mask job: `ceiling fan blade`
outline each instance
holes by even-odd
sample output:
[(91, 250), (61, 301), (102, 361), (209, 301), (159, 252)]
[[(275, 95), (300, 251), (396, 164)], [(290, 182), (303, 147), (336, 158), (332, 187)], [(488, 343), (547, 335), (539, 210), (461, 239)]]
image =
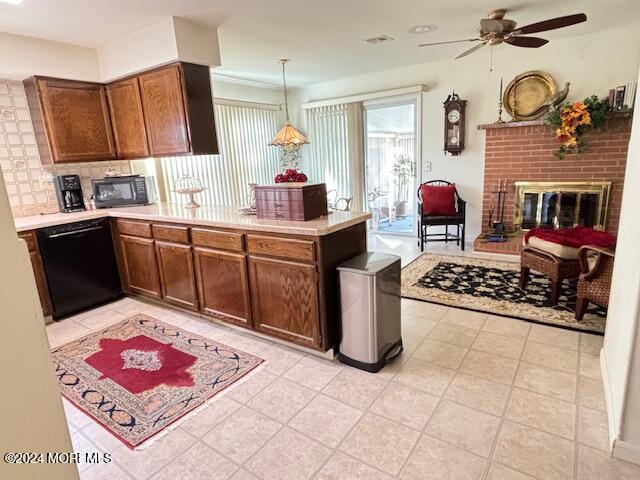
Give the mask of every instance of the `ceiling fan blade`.
[(482, 29), (492, 33), (501, 33), (504, 31), (504, 27), (501, 21), (496, 19), (482, 19), (480, 22)]
[(419, 47), (430, 46), (448, 44), (477, 41), (483, 41), (483, 40), (476, 38), (472, 38), (474, 39), (467, 39), (451, 41), (428, 43), (418, 45)]
[(536, 37), (515, 36), (504, 39), (505, 42), (518, 47), (534, 48), (538, 48), (548, 43), (548, 40)]
[(583, 13), (561, 17), (559, 17), (539, 22), (528, 25), (517, 29), (514, 33), (519, 34), (528, 34), (541, 32), (565, 27), (584, 22), (587, 20), (587, 16)]
[(455, 58), (456, 60), (464, 57), (474, 52), (479, 49), (485, 45), (486, 45), (486, 42), (483, 42), (483, 43), (476, 45), (460, 54), (456, 57)]

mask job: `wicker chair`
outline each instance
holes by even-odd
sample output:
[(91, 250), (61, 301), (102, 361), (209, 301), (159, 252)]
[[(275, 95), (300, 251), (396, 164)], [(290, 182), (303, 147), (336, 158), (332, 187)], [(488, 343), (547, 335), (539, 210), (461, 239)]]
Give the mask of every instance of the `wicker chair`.
[(577, 297), (575, 317), (578, 321), (582, 320), (590, 302), (606, 308), (608, 306), (612, 277), (615, 254), (612, 250), (593, 246), (584, 246), (579, 249), (578, 258), (581, 273), (579, 279), (577, 289)]
[(351, 209), (351, 204), (353, 200), (353, 197), (343, 197), (337, 199), (333, 207), (333, 210), (340, 211), (350, 211)]
[(567, 259), (560, 258), (552, 254), (530, 246), (525, 246), (521, 253), (521, 265), (520, 288), (524, 289), (529, 279), (529, 274), (531, 270), (538, 272), (550, 279), (551, 283), (551, 290), (549, 296), (549, 305), (557, 305), (561, 292), (562, 284), (565, 279), (570, 279), (578, 277), (580, 272), (580, 268), (577, 260)]
[[(432, 236), (431, 241), (444, 242), (455, 241), (457, 245), (461, 246), (463, 252), (465, 248), (465, 235), (466, 219), (465, 217), (466, 203), (459, 195), (456, 188), (455, 195), (456, 215), (448, 216), (431, 216), (423, 215), (421, 189), (418, 187), (418, 233), (419, 239), (418, 243), (422, 251), (424, 251), (424, 245)], [(442, 186), (451, 185), (451, 182), (443, 180), (432, 180), (421, 185), (427, 185)], [(440, 233), (428, 234), (428, 226), (445, 226), (445, 233)], [(449, 226), (456, 226), (457, 232), (455, 235), (449, 233)]]

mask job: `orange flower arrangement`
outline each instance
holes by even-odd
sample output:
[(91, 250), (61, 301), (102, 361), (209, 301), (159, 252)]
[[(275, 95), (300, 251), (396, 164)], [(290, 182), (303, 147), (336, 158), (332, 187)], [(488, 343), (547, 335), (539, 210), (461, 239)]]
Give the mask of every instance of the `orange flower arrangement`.
[(569, 106), (565, 106), (561, 111), (560, 115), (561, 119), (561, 127), (556, 129), (556, 138), (568, 148), (574, 148), (578, 146), (577, 127), (585, 125), (591, 125), (591, 117), (586, 105), (583, 102), (577, 101)]
[(581, 152), (587, 147), (582, 137), (587, 132), (592, 128), (597, 128), (608, 118), (610, 110), (608, 103), (600, 100), (595, 96), (591, 96), (583, 101), (576, 101), (572, 103), (566, 103), (550, 113), (547, 118), (547, 123), (554, 128), (556, 137), (562, 145), (554, 154), (559, 158), (562, 159), (568, 154)]

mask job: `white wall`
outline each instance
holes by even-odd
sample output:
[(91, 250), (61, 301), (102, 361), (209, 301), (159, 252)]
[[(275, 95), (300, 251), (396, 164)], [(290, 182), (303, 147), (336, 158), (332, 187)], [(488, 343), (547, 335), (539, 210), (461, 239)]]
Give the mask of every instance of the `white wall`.
[[(25, 242), (18, 239), (9, 207), (7, 195), (0, 172), (0, 266), (0, 299), (3, 332), (0, 336), (0, 361), (3, 366), (3, 388), (0, 403), (0, 452), (69, 452), (73, 450), (55, 377), (41, 309), (30, 261)], [(72, 480), (78, 478), (76, 466), (72, 464), (49, 465), (45, 464), (25, 465), (10, 465), (0, 460), (0, 478), (16, 480), (42, 478), (57, 480)]]
[(283, 93), (281, 88), (274, 88), (267, 86), (251, 85), (243, 83), (239, 83), (222, 79), (216, 78), (215, 73), (212, 79), (212, 90), (214, 98), (237, 100), (246, 102), (265, 103), (275, 105), (279, 105), (284, 103)]
[(97, 54), (95, 49), (74, 45), (37, 39), (30, 37), (9, 34), (0, 32), (0, 77), (12, 80), (22, 80), (33, 75), (44, 75), (88, 81), (99, 81), (100, 77)]
[(638, 327), (640, 319), (640, 250), (637, 245), (640, 234), (640, 216), (637, 211), (640, 200), (640, 112), (635, 109), (626, 172), (614, 271), (604, 344), (601, 357), (609, 424), (610, 440), (613, 444), (613, 454), (617, 457), (640, 463), (640, 331)]
[(220, 61), (218, 38), (216, 29), (201, 26), (180, 18), (172, 17), (166, 17), (160, 21), (101, 46), (97, 48), (102, 81), (108, 81), (158, 65), (178, 60), (211, 66), (219, 65)]
[[(429, 91), (423, 95), (423, 164), (428, 161), (432, 163), (432, 172), (422, 174), (424, 180), (440, 178), (456, 182), (462, 196), (467, 202), (468, 240), (473, 240), (481, 231), (482, 194), (485, 132), (476, 130), (478, 124), (490, 123), (496, 120), (500, 78), (504, 77), (505, 85), (518, 74), (528, 70), (542, 70), (550, 73), (561, 88), (567, 80), (572, 83), (569, 99), (581, 99), (594, 93), (606, 97), (610, 88), (630, 82), (636, 78), (640, 56), (640, 26), (610, 30), (574, 38), (556, 39), (540, 49), (524, 49), (503, 45), (493, 48), (493, 73), (489, 73), (490, 49), (486, 48), (466, 58), (419, 64), (317, 84), (295, 90), (291, 93), (292, 103), (296, 104), (291, 110), (294, 124), (304, 126), (301, 104), (305, 102), (426, 83)], [(443, 102), (453, 88), (467, 101), (466, 148), (460, 157), (443, 156)], [(460, 52), (468, 46), (461, 44)], [(303, 149), (303, 157), (308, 153)]]

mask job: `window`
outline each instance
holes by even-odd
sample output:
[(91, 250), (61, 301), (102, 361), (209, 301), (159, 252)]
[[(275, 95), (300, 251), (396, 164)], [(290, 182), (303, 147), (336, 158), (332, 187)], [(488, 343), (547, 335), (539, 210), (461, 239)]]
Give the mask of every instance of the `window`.
[(221, 153), (217, 155), (170, 157), (159, 159), (159, 166), (168, 202), (183, 204), (189, 200), (185, 196), (173, 192), (174, 181), (186, 174), (200, 179), (207, 190), (198, 195), (198, 202), (204, 205), (227, 205), (239, 207), (248, 203), (249, 183), (271, 184), (275, 176), (280, 170), (279, 149), (267, 145), (278, 129), (279, 111), (274, 108), (260, 108), (236, 105), (216, 104), (215, 109), (218, 138)]

